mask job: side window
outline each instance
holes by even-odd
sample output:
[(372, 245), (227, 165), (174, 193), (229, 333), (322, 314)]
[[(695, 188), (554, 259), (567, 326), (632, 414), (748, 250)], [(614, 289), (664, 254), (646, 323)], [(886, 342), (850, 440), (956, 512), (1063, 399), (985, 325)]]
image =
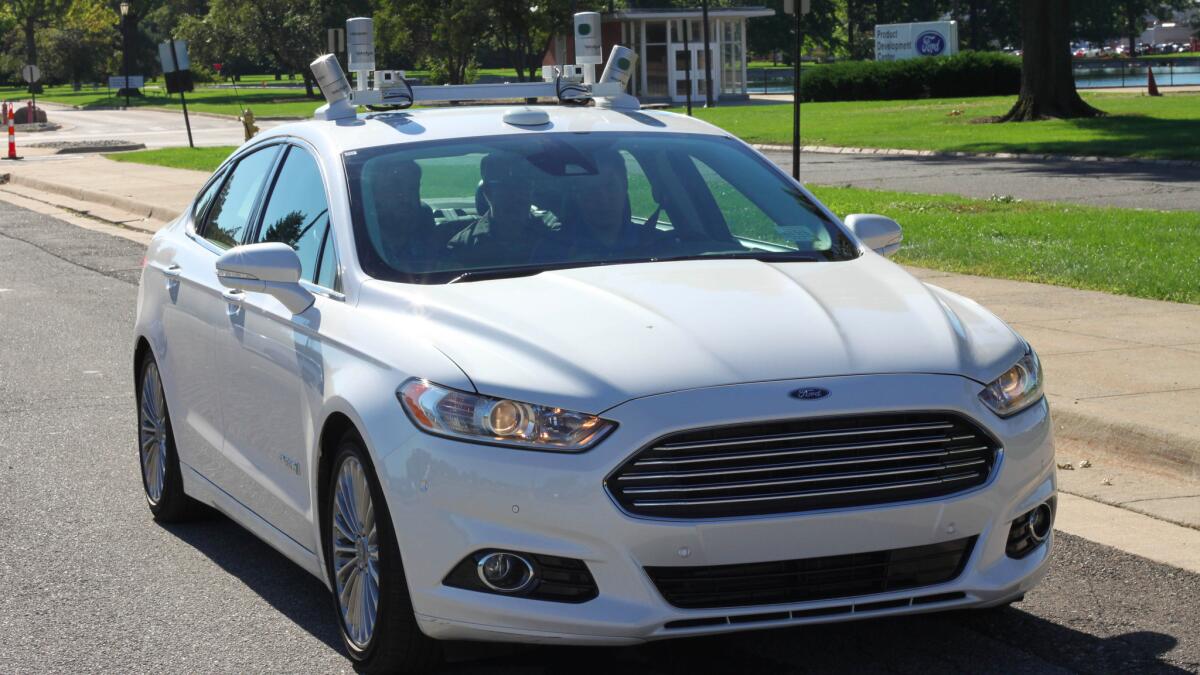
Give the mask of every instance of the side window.
[(279, 242), (287, 244), (296, 250), (301, 262), (303, 279), (313, 280), (316, 276), (318, 259), (329, 223), (328, 209), (322, 177), (316, 162), (308, 152), (298, 147), (291, 147), (269, 195), (256, 242)]
[(198, 228), (209, 206), (213, 201), (217, 193), (221, 188), (225, 178), (225, 171), (223, 171), (212, 179), (210, 183), (196, 199), (192, 213), (192, 219), (194, 224)]
[(229, 177), (216, 195), (201, 235), (221, 248), (231, 248), (239, 244), (252, 216), (256, 202), (279, 150), (278, 145), (257, 151), (239, 160)]
[(339, 261), (331, 230), (327, 229), (319, 267), (315, 281), (316, 285), (336, 291), (341, 292), (341, 281), (339, 271)]

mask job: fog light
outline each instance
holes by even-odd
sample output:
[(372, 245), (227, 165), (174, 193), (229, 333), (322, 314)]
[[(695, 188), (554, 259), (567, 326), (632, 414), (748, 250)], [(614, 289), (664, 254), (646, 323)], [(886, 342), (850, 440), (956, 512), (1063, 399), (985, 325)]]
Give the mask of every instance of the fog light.
[(485, 586), (492, 590), (503, 593), (517, 593), (525, 589), (534, 581), (535, 575), (532, 564), (524, 558), (516, 554), (505, 552), (492, 552), (480, 558), (477, 564), (477, 574)]
[(1006, 554), (1012, 558), (1022, 558), (1028, 555), (1046, 541), (1052, 530), (1055, 501), (1053, 498), (1023, 514), (1012, 522), (1006, 546)]
[(1030, 537), (1037, 543), (1043, 542), (1050, 533), (1052, 520), (1052, 512), (1048, 504), (1044, 503), (1040, 505), (1030, 514), (1027, 527)]

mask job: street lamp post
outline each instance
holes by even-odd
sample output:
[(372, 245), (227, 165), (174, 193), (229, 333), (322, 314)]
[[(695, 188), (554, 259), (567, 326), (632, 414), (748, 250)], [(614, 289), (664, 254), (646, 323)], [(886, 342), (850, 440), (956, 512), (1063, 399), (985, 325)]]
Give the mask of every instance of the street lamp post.
[(712, 78), (711, 61), (712, 55), (710, 47), (711, 36), (710, 35), (709, 14), (708, 10), (709, 6), (708, 0), (703, 0), (702, 5), (702, 15), (703, 27), (702, 34), (704, 55), (706, 108), (711, 108), (714, 104), (714, 98), (712, 90)]
[(130, 7), (129, 2), (121, 2), (119, 6), (121, 21), (122, 43), (123, 52), (122, 56), (123, 64), (123, 81), (126, 106), (126, 110), (130, 105), (129, 80), (129, 49), (128, 26), (128, 14)]

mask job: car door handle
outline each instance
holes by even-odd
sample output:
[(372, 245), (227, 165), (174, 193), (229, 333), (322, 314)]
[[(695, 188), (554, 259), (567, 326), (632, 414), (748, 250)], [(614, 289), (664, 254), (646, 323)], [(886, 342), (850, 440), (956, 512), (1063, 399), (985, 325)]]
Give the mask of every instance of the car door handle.
[(182, 274), (182, 268), (177, 264), (173, 264), (162, 269), (162, 272), (164, 276), (170, 279), (179, 279)]

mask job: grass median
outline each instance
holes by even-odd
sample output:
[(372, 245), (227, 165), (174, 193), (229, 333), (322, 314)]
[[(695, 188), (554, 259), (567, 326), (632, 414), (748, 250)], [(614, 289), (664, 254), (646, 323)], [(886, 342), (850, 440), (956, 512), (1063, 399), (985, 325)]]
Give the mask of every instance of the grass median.
[(1200, 304), (1200, 283), (1196, 282), (1200, 264), (1200, 213), (1094, 207), (996, 198), (988, 200), (835, 187), (814, 187), (813, 192), (837, 214), (876, 213), (895, 218), (904, 227), (905, 243), (895, 258), (898, 262), (955, 272), (1052, 284), (1145, 298)]
[[(1177, 93), (1158, 98), (1128, 94), (1083, 94), (1086, 101), (1110, 114), (1103, 118), (997, 124), (979, 123), (978, 119), (1002, 115), (1013, 105), (1014, 97), (813, 103), (802, 105), (801, 140), (806, 145), (885, 148), (985, 153), (996, 152), (1181, 159), (1200, 160), (1200, 94)], [(791, 103), (774, 105), (721, 106), (696, 110), (694, 114), (752, 143), (791, 144), (792, 132)]]
[[(813, 187), (813, 192), (837, 214), (878, 213), (897, 219), (905, 229), (905, 244), (896, 257), (899, 262), (950, 271), (1051, 284), (1154, 299), (1200, 304), (1200, 287), (1195, 278), (1200, 265), (1200, 213), (1156, 211), (1071, 205), (997, 198), (989, 200), (836, 187)], [(211, 172), (235, 149), (231, 147), (209, 148), (172, 148), (106, 155), (112, 159)]]

